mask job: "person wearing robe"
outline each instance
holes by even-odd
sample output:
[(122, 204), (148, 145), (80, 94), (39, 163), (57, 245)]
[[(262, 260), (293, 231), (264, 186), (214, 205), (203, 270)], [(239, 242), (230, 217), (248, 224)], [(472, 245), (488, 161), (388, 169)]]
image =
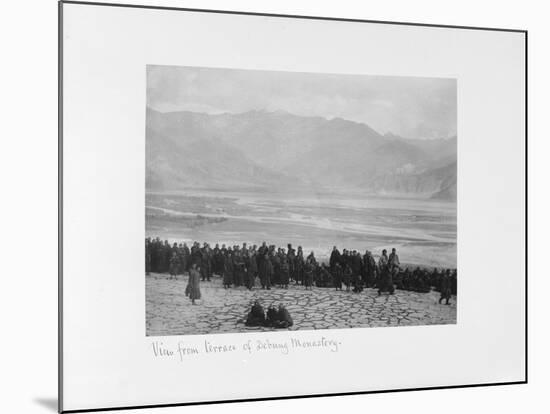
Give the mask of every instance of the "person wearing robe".
[(223, 282), (224, 287), (225, 289), (230, 288), (233, 282), (233, 275), (234, 271), (233, 266), (233, 260), (232, 255), (230, 249), (224, 259)]
[(343, 251), (341, 257), (341, 264), (343, 269), (345, 270), (347, 265), (348, 265), (351, 267), (349, 251), (347, 249), (343, 249)]
[(266, 257), (266, 254), (268, 254), (268, 248), (265, 241), (264, 241), (258, 250), (258, 267), (260, 268), (261, 263), (263, 262)]
[(330, 269), (333, 271), (337, 263), (340, 263), (341, 257), (341, 255), (338, 249), (337, 250), (337, 246), (333, 246), (333, 249), (331, 253), (329, 261)]
[(286, 289), (288, 289), (289, 281), (289, 268), (288, 263), (286, 258), (286, 254), (281, 257), (280, 270), (280, 277), (279, 281), (280, 285)]
[(306, 261), (311, 263), (314, 266), (318, 265), (317, 264), (316, 257), (315, 259), (314, 253), (315, 252), (311, 251), (306, 260)]
[(452, 271), (451, 276), (451, 292), (453, 295), (457, 295), (457, 270), (456, 268)]
[(294, 249), (293, 249), (291, 244), (287, 244), (288, 250), (288, 252), (286, 256), (289, 269), (288, 271), (289, 275), (289, 279), (294, 279), (295, 271), (294, 267), (296, 254)]
[(271, 256), (271, 260), (273, 268), (273, 274), (271, 282), (274, 285), (280, 285), (281, 272), (280, 259), (279, 254), (274, 254)]
[(246, 243), (243, 243), (243, 248), (241, 251), (241, 256), (243, 264), (243, 286), (250, 290), (249, 285), (249, 276), (248, 271), (249, 273), (250, 262), (249, 249), (246, 245)]
[(343, 282), (346, 287), (346, 291), (349, 292), (351, 289), (352, 281), (352, 277), (353, 273), (351, 268), (349, 264), (345, 264), (345, 267), (343, 271)]
[(189, 274), (188, 284), (186, 288), (186, 294), (191, 300), (193, 305), (195, 305), (195, 301), (201, 298), (200, 285), (200, 279), (201, 277), (200, 272), (200, 268), (194, 263), (191, 267)]
[(163, 273), (167, 273), (169, 272), (170, 260), (172, 256), (172, 249), (168, 241), (166, 239), (162, 248), (162, 259), (161, 272)]
[(389, 259), (387, 255), (387, 250), (383, 248), (382, 254), (379, 259), (378, 266), (380, 273), (380, 281), (378, 289), (378, 295), (381, 295), (382, 292), (388, 292), (393, 295), (395, 289), (393, 283), (392, 276), (391, 272), (389, 268)]
[(170, 279), (174, 278), (177, 279), (177, 275), (179, 270), (179, 260), (176, 251), (173, 251), (171, 259), (170, 257), (169, 265), (169, 269)]
[(260, 271), (260, 277), (262, 289), (266, 289), (271, 290), (271, 280), (273, 273), (273, 267), (270, 259), (269, 259), (267, 254), (265, 254), (261, 262), (259, 267)]
[(301, 283), (299, 284), (303, 285), (303, 277), (304, 263), (303, 252), (301, 246), (299, 246), (298, 249), (297, 253), (295, 257), (294, 268), (294, 279), (296, 284)]
[(256, 254), (253, 250), (251, 254), (248, 258), (247, 279), (247, 289), (252, 290), (255, 284), (255, 280), (258, 273), (258, 270)]
[(310, 260), (307, 260), (305, 265), (304, 268), (304, 283), (306, 290), (312, 290), (314, 275), (314, 262)]
[(281, 303), (279, 306), (274, 327), (280, 329), (285, 329), (290, 327), (293, 326), (293, 320), (285, 306)]
[(247, 319), (244, 325), (253, 327), (257, 326), (261, 326), (265, 325), (266, 316), (265, 315), (264, 310), (259, 301), (255, 300), (254, 304), (252, 306), (250, 311), (247, 316)]
[(165, 243), (158, 239), (157, 243), (156, 272), (161, 273), (165, 272), (164, 271), (163, 267), (164, 253), (164, 244)]
[(363, 290), (361, 276), (362, 264), (362, 260), (360, 254), (354, 250), (352, 254), (351, 260), (352, 274), (352, 280), (353, 292), (358, 293)]
[(233, 258), (234, 278), (233, 283), (235, 287), (241, 287), (244, 283), (244, 262), (240, 250), (234, 252)]
[(392, 253), (389, 255), (388, 262), (389, 269), (392, 275), (392, 278), (396, 276), (400, 269), (400, 262), (395, 248), (392, 248)]
[(445, 305), (450, 305), (449, 301), (451, 298), (451, 274), (450, 269), (447, 269), (445, 273), (442, 276), (441, 281), (441, 285), (440, 289), (441, 291), (441, 295), (439, 300), (439, 304), (442, 304), (441, 303), (444, 298), (446, 302)]
[[(406, 267), (404, 273), (403, 271), (402, 281), (403, 289), (406, 290), (411, 290), (411, 284), (412, 276), (411, 272), (408, 267)], [(439, 278), (438, 281), (439, 283)]]
[(213, 274), (212, 267), (212, 261), (213, 257), (212, 255), (212, 251), (210, 247), (207, 243), (204, 243), (204, 245), (202, 251), (202, 265), (204, 269), (204, 274), (205, 276), (207, 281), (211, 281), (211, 279)]
[(394, 272), (393, 281), (395, 285), (395, 288), (399, 290), (405, 290), (404, 283), (405, 272), (400, 269), (399, 271)]
[(183, 245), (181, 243), (177, 246), (176, 250), (178, 259), (178, 268), (177, 273), (183, 275), (184, 273), (184, 263), (185, 261), (183, 249)]
[(150, 275), (151, 269), (152, 258), (151, 249), (151, 245), (150, 238), (146, 238), (145, 245), (145, 267), (146, 275)]
[(182, 262), (183, 272), (181, 273), (187, 272), (189, 271), (191, 263), (190, 264), (191, 260), (190, 250), (186, 243), (184, 241), (182, 249), (182, 253), (183, 263)]
[(376, 264), (375, 260), (370, 251), (366, 250), (365, 254), (363, 257), (363, 272), (364, 286), (368, 288), (373, 287), (375, 282)]
[(279, 315), (278, 312), (277, 308), (276, 308), (272, 305), (270, 305), (267, 310), (266, 315), (265, 323), (264, 326), (269, 327), (275, 327), (278, 322)]
[(151, 251), (151, 272), (158, 273), (159, 271), (160, 252), (159, 251), (160, 246), (159, 245), (159, 238), (157, 237), (156, 239), (152, 240), (150, 249)]
[(430, 274), (429, 277), (429, 282), (430, 286), (432, 286), (436, 288), (436, 290), (440, 291), (440, 277), (441, 277), (437, 268), (434, 267), (434, 268)]
[(196, 242), (194, 242), (190, 252), (191, 260), (190, 267), (192, 267), (192, 264), (196, 264), (199, 269), (202, 265), (202, 255), (201, 253), (199, 244)]
[(335, 290), (342, 290), (342, 286), (343, 274), (342, 268), (339, 262), (336, 262), (334, 265), (333, 274), (333, 278)]
[(333, 280), (332, 275), (329, 270), (329, 269), (325, 263), (323, 263), (321, 267), (319, 269), (319, 279), (316, 283), (316, 286), (325, 288), (329, 287), (333, 287)]
[(218, 243), (217, 242), (212, 252), (212, 270), (213, 274), (219, 275), (223, 275), (224, 258), (221, 250)]
[(416, 292), (423, 293), (428, 293), (431, 289), (428, 283), (427, 278), (427, 274), (425, 270), (420, 269), (418, 266), (413, 272), (412, 285), (412, 290)]

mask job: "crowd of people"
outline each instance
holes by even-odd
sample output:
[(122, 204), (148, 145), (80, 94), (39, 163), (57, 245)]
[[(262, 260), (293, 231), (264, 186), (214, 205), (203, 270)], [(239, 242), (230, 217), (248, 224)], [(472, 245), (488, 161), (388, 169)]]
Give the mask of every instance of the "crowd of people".
[[(307, 290), (314, 287), (342, 290), (358, 293), (365, 288), (377, 288), (379, 294), (386, 293), (393, 294), (396, 288), (418, 292), (428, 292), (433, 289), (441, 292), (440, 304), (444, 299), (447, 305), (451, 297), (457, 293), (457, 269), (433, 269), (401, 267), (396, 248), (389, 255), (384, 248), (377, 261), (370, 251), (366, 251), (363, 255), (355, 250), (343, 249), (341, 253), (334, 245), (328, 263), (322, 263), (315, 258), (314, 252), (305, 255), (301, 246), (294, 249), (290, 243), (285, 248), (268, 245), (264, 242), (259, 246), (246, 244), (230, 246), (216, 244), (213, 248), (207, 243), (200, 244), (195, 241), (190, 247), (185, 243), (171, 243), (155, 238), (145, 238), (145, 256), (146, 273), (169, 273), (171, 279), (189, 272), (191, 280), (198, 286), (199, 281), (210, 281), (214, 275), (221, 275), (225, 289), (243, 286), (251, 290), (255, 287), (257, 277), (263, 290), (275, 287), (287, 289), (291, 283), (303, 285)], [(195, 292), (195, 298), (200, 297), (200, 292)], [(193, 286), (187, 288), (192, 293)]]

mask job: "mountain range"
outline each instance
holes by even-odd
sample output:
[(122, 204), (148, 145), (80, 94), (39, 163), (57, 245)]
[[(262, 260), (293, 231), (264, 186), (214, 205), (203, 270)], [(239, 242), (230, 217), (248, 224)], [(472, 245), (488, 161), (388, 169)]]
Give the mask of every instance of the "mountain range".
[(146, 116), (146, 189), (151, 190), (178, 190), (192, 187), (232, 189), (255, 187), (283, 190), (297, 190), (306, 185), (323, 191), (344, 190), (364, 191), (377, 194), (456, 200), (457, 158), (457, 137), (430, 140), (408, 139), (390, 134), (381, 135), (368, 125), (338, 118), (304, 117), (282, 112), (251, 111), (238, 114), (208, 114), (185, 111), (164, 113), (148, 108)]

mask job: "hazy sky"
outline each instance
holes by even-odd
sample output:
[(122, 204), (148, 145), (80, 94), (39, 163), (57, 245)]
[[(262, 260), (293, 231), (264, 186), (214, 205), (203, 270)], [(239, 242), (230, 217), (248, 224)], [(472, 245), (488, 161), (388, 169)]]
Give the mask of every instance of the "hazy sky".
[(331, 118), (338, 117), (367, 124), (382, 134), (389, 132), (409, 138), (445, 138), (456, 134), (457, 114), (456, 79), (303, 73), (209, 68), (147, 65), (147, 105), (154, 109), (164, 112), (184, 110), (209, 113), (240, 113), (252, 110), (284, 111), (297, 115)]

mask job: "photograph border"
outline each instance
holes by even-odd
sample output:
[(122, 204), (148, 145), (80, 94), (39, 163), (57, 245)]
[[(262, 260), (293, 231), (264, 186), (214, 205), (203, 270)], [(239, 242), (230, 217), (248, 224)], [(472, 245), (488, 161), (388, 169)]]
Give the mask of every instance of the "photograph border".
[[(132, 4), (58, 0), (58, 7), (58, 413), (77, 413), (106, 411), (201, 405), (294, 399), (301, 398), (311, 398), (399, 392), (467, 388), (524, 384), (528, 384), (528, 30), (519, 29), (451, 25), (405, 22), (328, 17), (221, 10), (188, 8)], [(427, 27), (438, 28), (519, 33), (524, 35), (525, 53), (524, 59), (525, 75), (525, 106), (524, 110), (525, 120), (525, 135), (524, 139), (525, 151), (525, 232), (524, 236), (525, 254), (525, 364), (524, 379), (516, 381), (421, 387), (402, 388), (382, 390), (333, 393), (323, 393), (307, 395), (295, 395), (255, 398), (160, 404), (65, 410), (63, 408), (63, 4), (73, 4), (87, 6), (97, 6), (146, 9), (201, 13), (302, 19), (362, 23)]]

